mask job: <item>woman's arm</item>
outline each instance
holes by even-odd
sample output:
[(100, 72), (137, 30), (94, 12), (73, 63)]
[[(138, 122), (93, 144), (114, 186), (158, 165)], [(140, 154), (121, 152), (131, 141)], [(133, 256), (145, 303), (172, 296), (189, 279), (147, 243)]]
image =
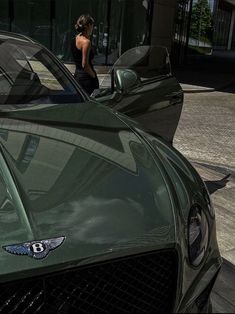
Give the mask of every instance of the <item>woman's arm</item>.
[(91, 46), (91, 42), (88, 40), (82, 44), (82, 66), (87, 73), (93, 78), (97, 77), (96, 76), (95, 72), (92, 69), (89, 63), (89, 55)]

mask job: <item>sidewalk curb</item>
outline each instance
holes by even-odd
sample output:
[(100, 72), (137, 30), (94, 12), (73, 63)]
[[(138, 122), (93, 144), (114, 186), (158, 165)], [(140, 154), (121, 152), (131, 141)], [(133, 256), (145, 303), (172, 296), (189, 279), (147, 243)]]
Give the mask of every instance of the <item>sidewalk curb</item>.
[(182, 87), (182, 88), (185, 94), (186, 93), (201, 93), (214, 92), (215, 90), (215, 88), (205, 88), (191, 89), (187, 89), (186, 87), (186, 89)]
[(181, 86), (185, 94), (186, 93), (204, 93), (208, 92), (221, 91), (226, 88), (233, 84), (235, 84), (235, 79), (233, 80), (232, 80), (222, 85), (217, 88), (211, 88), (201, 87), (201, 86), (197, 88), (187, 88), (186, 86), (186, 88), (181, 85), (188, 85), (186, 84), (180, 83)]

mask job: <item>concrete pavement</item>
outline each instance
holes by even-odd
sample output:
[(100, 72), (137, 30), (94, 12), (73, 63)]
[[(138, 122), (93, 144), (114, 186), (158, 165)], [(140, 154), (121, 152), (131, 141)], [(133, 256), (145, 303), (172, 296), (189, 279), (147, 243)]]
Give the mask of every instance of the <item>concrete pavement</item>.
[(212, 293), (213, 313), (235, 313), (235, 195), (235, 51), (226, 52), (222, 51), (220, 52), (215, 52), (213, 56), (195, 56), (188, 59), (188, 63), (185, 67), (174, 69), (174, 74), (180, 83), (185, 93), (185, 102), (179, 126), (176, 135), (174, 143), (177, 149), (189, 159), (203, 178), (211, 194), (216, 213), (217, 231), (217, 236), (221, 254), (224, 260), (222, 268)]

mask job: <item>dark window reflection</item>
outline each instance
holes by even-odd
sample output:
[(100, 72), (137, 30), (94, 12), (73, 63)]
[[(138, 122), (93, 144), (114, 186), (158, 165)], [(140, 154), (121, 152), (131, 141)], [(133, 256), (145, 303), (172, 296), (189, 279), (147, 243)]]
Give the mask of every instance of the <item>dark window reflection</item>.
[(10, 31), (10, 24), (9, 11), (8, 0), (1, 0), (0, 3), (0, 28), (1, 30)]
[(232, 11), (227, 10), (224, 8), (219, 8), (217, 12), (216, 18), (215, 33), (214, 40), (215, 48), (220, 49), (227, 49), (229, 33), (230, 32), (230, 28), (232, 15)]
[(187, 44), (188, 32), (188, 25), (190, 21), (190, 17), (191, 1), (193, 0), (179, 0), (177, 10), (175, 22), (175, 33), (173, 45), (173, 63), (182, 63), (184, 58), (185, 50)]
[(90, 13), (95, 19), (95, 24), (92, 42), (95, 52), (95, 64), (112, 64), (122, 53), (130, 48), (143, 44), (148, 44), (150, 39), (150, 30), (152, 6), (153, 0), (147, 0), (67, 0), (0, 0), (0, 29), (8, 30), (27, 35), (35, 39), (53, 51), (58, 57), (64, 61), (72, 61), (70, 50), (70, 43), (76, 34), (74, 28), (77, 18), (84, 13)]
[(49, 104), (60, 103), (72, 103), (83, 102), (83, 98), (70, 80), (64, 74), (47, 52), (39, 46), (28, 43), (23, 41), (2, 39), (0, 42), (0, 104), (15, 104), (13, 105), (28, 104), (33, 105), (43, 103)]
[(215, 13), (217, 6), (217, 0), (178, 0), (178, 10), (176, 15), (175, 24), (175, 32), (173, 50), (172, 54), (174, 63), (183, 63), (187, 54), (211, 54), (212, 50), (213, 27), (215, 19)]
[(189, 47), (191, 53), (205, 53), (207, 54), (212, 52), (213, 18), (213, 2), (209, 0), (193, 0), (192, 10), (191, 15), (191, 21), (189, 39)]
[(13, 2), (13, 11), (14, 15), (12, 31), (19, 32), (34, 38), (43, 44), (50, 49), (50, 40), (51, 42), (50, 34), (51, 26), (52, 28), (51, 21), (51, 14), (50, 10), (51, 6), (50, 5), (51, 1), (45, 0), (18, 0)]

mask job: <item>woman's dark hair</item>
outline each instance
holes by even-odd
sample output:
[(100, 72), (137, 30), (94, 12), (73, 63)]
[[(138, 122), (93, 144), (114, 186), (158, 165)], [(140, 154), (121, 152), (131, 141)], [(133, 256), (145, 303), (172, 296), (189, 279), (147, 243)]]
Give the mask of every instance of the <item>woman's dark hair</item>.
[(93, 26), (94, 22), (94, 19), (88, 14), (85, 14), (81, 15), (78, 19), (76, 24), (75, 25), (75, 29), (79, 32), (84, 32), (88, 26), (92, 24)]

